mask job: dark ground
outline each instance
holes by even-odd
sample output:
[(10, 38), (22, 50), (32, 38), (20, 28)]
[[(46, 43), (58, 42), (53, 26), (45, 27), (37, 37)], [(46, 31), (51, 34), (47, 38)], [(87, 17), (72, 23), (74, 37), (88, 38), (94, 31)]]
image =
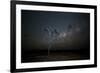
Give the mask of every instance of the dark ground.
[(37, 50), (39, 51), (33, 50), (35, 51), (29, 50), (31, 51), (26, 51), (25, 53), (25, 50), (22, 54), (22, 58), (21, 62), (23, 63), (30, 62), (41, 62), (54, 61), (61, 61), (74, 60), (83, 60), (90, 59), (90, 56), (89, 53), (90, 55), (89, 51), (85, 50), (66, 50), (68, 51), (60, 50), (56, 51), (52, 50), (51, 49), (49, 54), (48, 56), (48, 51), (46, 50)]

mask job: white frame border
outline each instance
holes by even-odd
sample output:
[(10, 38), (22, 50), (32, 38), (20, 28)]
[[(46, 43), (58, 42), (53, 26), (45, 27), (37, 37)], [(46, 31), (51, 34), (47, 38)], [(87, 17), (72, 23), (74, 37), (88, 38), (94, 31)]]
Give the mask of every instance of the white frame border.
[[(93, 34), (94, 30), (94, 9), (91, 9), (87, 8), (89, 9), (85, 8), (87, 9), (83, 8), (78, 8), (64, 7), (60, 7), (48, 6), (34, 5), (23, 5), (17, 4), (16, 7), (16, 69), (19, 69), (32, 68), (50, 67), (65, 66), (81, 65), (85, 65), (94, 64), (94, 32)], [(22, 9), (27, 10), (35, 10), (48, 11), (52, 11), (67, 12), (75, 12), (86, 13), (90, 13), (90, 60), (81, 60), (67, 61), (49, 62), (39, 62), (35, 63), (37, 62), (27, 63), (21, 63), (21, 11)]]

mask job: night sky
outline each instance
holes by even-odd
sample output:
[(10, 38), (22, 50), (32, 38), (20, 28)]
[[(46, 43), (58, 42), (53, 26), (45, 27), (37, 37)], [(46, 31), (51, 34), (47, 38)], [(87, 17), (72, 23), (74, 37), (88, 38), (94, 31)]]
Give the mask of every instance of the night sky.
[(43, 29), (47, 28), (51, 28), (56, 29), (56, 31), (60, 34), (55, 37), (58, 39), (53, 40), (51, 48), (51, 50), (82, 50), (80, 49), (85, 50), (83, 49), (88, 50), (89, 50), (90, 44), (90, 14), (88, 13), (83, 13), (67, 12), (59, 12), (43, 11), (21, 10), (21, 27), (22, 31), (21, 29), (22, 36), (21, 34), (22, 44), (22, 52), (25, 51), (32, 50), (30, 51), (39, 50), (47, 50), (50, 43), (49, 42), (51, 39), (48, 32)]

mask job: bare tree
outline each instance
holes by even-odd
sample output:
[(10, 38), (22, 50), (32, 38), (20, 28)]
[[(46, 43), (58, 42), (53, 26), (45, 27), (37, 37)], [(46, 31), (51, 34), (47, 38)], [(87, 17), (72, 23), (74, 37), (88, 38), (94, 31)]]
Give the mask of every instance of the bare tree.
[(45, 29), (44, 27), (44, 31), (48, 32), (49, 39), (48, 52), (48, 57), (50, 54), (50, 50), (53, 44), (54, 40), (56, 40), (60, 33), (57, 31), (58, 30), (52, 27), (46, 27)]

